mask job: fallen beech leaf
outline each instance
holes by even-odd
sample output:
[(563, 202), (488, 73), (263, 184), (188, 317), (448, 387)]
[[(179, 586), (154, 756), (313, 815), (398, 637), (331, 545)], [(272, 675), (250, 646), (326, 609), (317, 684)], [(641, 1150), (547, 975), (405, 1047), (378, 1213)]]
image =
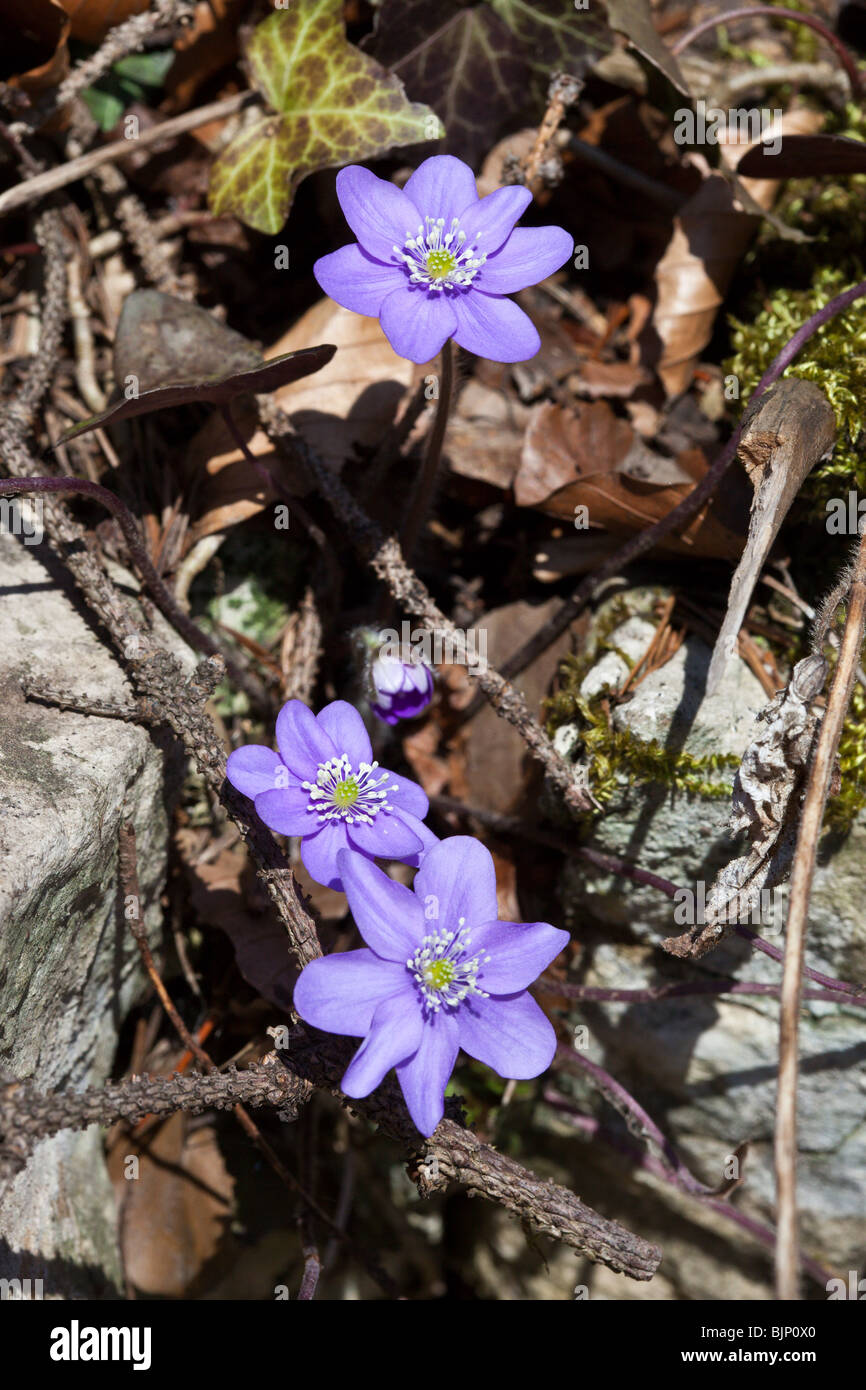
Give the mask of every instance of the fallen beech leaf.
[(217, 159), (211, 174), (210, 207), (218, 216), (230, 211), (255, 230), (277, 234), (288, 215), (297, 185), (310, 173), (327, 167), (370, 161), (397, 147), (437, 139), (443, 134), (437, 115), (428, 107), (407, 100), (401, 81), (345, 39), (341, 0), (304, 0), (304, 4), (276, 11), (256, 27), (245, 54), (252, 82), (275, 112), (240, 133)]
[(652, 376), (648, 369), (640, 364), (620, 361), (606, 362), (594, 359), (588, 359), (581, 362), (575, 375), (575, 387), (579, 394), (592, 398), (616, 398), (629, 399), (637, 389), (652, 382)]
[(245, 7), (244, 0), (204, 0), (196, 6), (191, 24), (179, 33), (175, 41), (176, 59), (166, 79), (167, 99), (162, 108), (168, 114), (178, 113), (191, 107), (200, 88), (223, 69), (235, 60), (238, 50), (238, 23)]
[[(534, 408), (525, 436), (521, 466), (513, 487), (518, 506), (532, 506), (574, 524), (577, 506), (586, 506), (590, 525), (628, 534), (644, 528), (665, 516), (691, 492), (694, 483), (706, 470), (706, 460), (699, 450), (686, 451), (674, 461), (650, 452), (635, 435), (628, 423), (616, 417), (607, 403), (598, 401), (571, 412), (556, 404), (545, 403)], [(727, 497), (704, 507), (682, 532), (666, 537), (660, 547), (678, 552), (735, 559), (742, 549), (742, 535), (737, 533), (734, 507)]]
[(752, 592), (783, 521), (802, 484), (814, 466), (831, 449), (836, 435), (835, 413), (823, 392), (814, 383), (792, 377), (769, 388), (746, 414), (746, 424), (738, 451), (755, 488), (746, 546), (732, 581), (726, 615), (716, 642), (707, 679), (706, 696), (712, 695), (722, 678), (727, 662), (734, 654), (740, 630)]
[(786, 135), (778, 153), (773, 153), (761, 142), (742, 156), (737, 166), (738, 174), (752, 178), (764, 179), (771, 178), (838, 176), (866, 173), (866, 142), (832, 134)]
[[(527, 799), (527, 793), (537, 786), (538, 766), (529, 756), (522, 737), (489, 706), (484, 704), (465, 731), (465, 790), (452, 786), (452, 793), (469, 804), (508, 814), (526, 813), (531, 822), (537, 815), (537, 795)], [(542, 603), (514, 602), (485, 613), (479, 625), (487, 630), (488, 656), (490, 663), (499, 668), (539, 631), (559, 608), (559, 599), (551, 598)], [(514, 684), (525, 697), (531, 711), (542, 719), (542, 702), (548, 695), (561, 661), (572, 646), (572, 632), (566, 631), (514, 679)], [(469, 678), (470, 695), (476, 695), (478, 685)]]
[(246, 851), (238, 847), (224, 850), (212, 862), (188, 863), (192, 905), (202, 923), (219, 928), (231, 939), (238, 968), (244, 977), (263, 997), (280, 1010), (290, 1012), (294, 987), (298, 973), (297, 965), (289, 951), (286, 931), (275, 917), (267, 897), (252, 905), (248, 899), (255, 890), (255, 879), (250, 875)]
[[(393, 352), (376, 320), (355, 314), (324, 298), (306, 313), (270, 351), (281, 354), (323, 332), (339, 350), (314, 381), (296, 381), (276, 391), (275, 401), (331, 468), (338, 470), (351, 455), (355, 446), (374, 447), (393, 419), (398, 405), (413, 378), (413, 364)], [(190, 473), (210, 475), (200, 494), (201, 511), (192, 528), (194, 540), (260, 511), (270, 500), (219, 416), (214, 416), (192, 440), (185, 464)], [(307, 489), (307, 481), (299, 471), (281, 467), (270, 440), (255, 422), (239, 413), (237, 421), (250, 449), (290, 490), (302, 495)]]
[[(654, 273), (657, 295), (653, 316), (641, 340), (642, 360), (656, 371), (669, 398), (689, 387), (697, 359), (710, 339), (715, 318), (734, 273), (758, 226), (756, 217), (739, 209), (733, 189), (722, 175), (712, 172), (694, 195), (683, 205), (674, 222), (673, 235)], [(784, 133), (812, 131), (823, 119), (818, 113), (804, 109), (788, 113), (764, 132), (767, 140), (780, 130)], [(778, 186), (777, 180), (743, 181), (745, 189), (764, 209), (772, 205)], [(719, 142), (723, 161), (731, 169), (746, 142), (734, 135)]]
[(503, 491), (510, 489), (520, 465), (524, 432), (529, 416), (529, 410), (505, 391), (493, 389), (473, 378), (461, 391), (454, 411), (449, 420), (445, 443), (445, 450), (450, 472), (459, 476), (486, 483)]
[(68, 73), (70, 65), (67, 43), (70, 32), (70, 23), (64, 8), (57, 0), (0, 0), (0, 30), (4, 35), (0, 65), (0, 81), (20, 90), (34, 97), (59, 85)]
[(242, 336), (226, 328), (200, 307), (156, 291), (138, 291), (125, 300), (118, 327), (115, 348), (115, 378), (121, 388), (135, 392), (68, 430), (61, 438), (63, 443), (104, 424), (194, 402), (226, 407), (241, 395), (269, 392), (321, 369), (333, 356), (337, 348), (328, 344), (284, 353), (263, 363), (259, 353)]
[[(109, 1150), (108, 1164), (120, 1210), (120, 1231), (124, 1271), (129, 1282), (139, 1293), (179, 1299), (203, 1291), (218, 1276), (220, 1264), (230, 1253), (230, 1226), (234, 1204), (234, 1181), (223, 1160), (214, 1126), (200, 1124), (191, 1132), (187, 1115), (178, 1112), (161, 1123), (140, 1148), (129, 1134), (121, 1131)], [(128, 1162), (134, 1156), (139, 1170), (136, 1180), (129, 1180)]]

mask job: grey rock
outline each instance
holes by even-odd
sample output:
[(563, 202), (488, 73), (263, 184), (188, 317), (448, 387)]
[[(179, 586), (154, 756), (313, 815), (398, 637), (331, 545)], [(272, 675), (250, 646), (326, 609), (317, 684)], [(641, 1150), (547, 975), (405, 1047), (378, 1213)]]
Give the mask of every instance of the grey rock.
[[(752, 1141), (746, 1180), (735, 1203), (759, 1221), (771, 1223), (774, 1203), (772, 1149), (778, 1050), (778, 1002), (773, 998), (701, 996), (652, 1003), (580, 1006), (570, 1021), (589, 1025), (589, 1054), (632, 1091), (703, 1180), (714, 1186), (722, 1180), (724, 1162), (741, 1141)], [(857, 1268), (866, 1242), (866, 1048), (863, 1010), (817, 1002), (805, 1005), (801, 1021), (800, 1149), (799, 1187), (805, 1248), (832, 1267)], [(657, 949), (661, 938), (686, 930), (685, 905), (622, 877), (601, 874), (575, 858), (564, 867), (560, 892), (570, 924), (585, 946), (581, 978), (586, 984), (635, 989), (665, 981), (731, 975), (742, 981), (781, 982), (781, 966), (732, 934), (702, 960), (680, 964)], [(630, 784), (624, 774), (587, 843), (640, 865), (697, 894), (709, 888), (719, 868), (742, 852), (742, 839), (728, 833), (729, 799), (700, 798), (661, 784)], [(615, 708), (614, 725), (638, 738), (705, 757), (712, 752), (742, 756), (767, 697), (743, 661), (732, 659), (718, 693), (702, 700), (711, 649), (691, 635), (670, 662), (638, 684), (633, 699)], [(861, 980), (866, 976), (866, 925), (862, 913), (866, 856), (866, 824), (861, 819), (844, 841), (833, 843), (816, 873), (807, 940), (807, 963), (839, 978)], [(717, 1298), (723, 1270), (698, 1257), (680, 1261), (676, 1297)], [(776, 912), (752, 928), (778, 946), (783, 945), (785, 897), (771, 904)], [(712, 781), (732, 784), (734, 767), (707, 774)], [(583, 684), (598, 694), (600, 661)], [(616, 648), (628, 634), (619, 628), (607, 641)], [(731, 1227), (730, 1240), (742, 1246), (743, 1236)]]
[[(130, 693), (120, 666), (94, 629), (67, 576), (49, 555), (6, 534), (0, 536), (0, 1068), (12, 1076), (33, 1076), (42, 1089), (81, 1089), (109, 1077), (121, 1023), (141, 984), (136, 947), (118, 909), (117, 836), (121, 819), (130, 818), (136, 827), (143, 915), (152, 929), (161, 917), (158, 900), (165, 873), (171, 799), (178, 789), (181, 768), (168, 740), (135, 724), (67, 712), (23, 699), (20, 678), (101, 699), (128, 700)], [(44, 1297), (87, 1297), (118, 1287), (120, 1274), (113, 1199), (98, 1129), (79, 1134), (66, 1132), (40, 1143), (27, 1167), (0, 1194), (0, 1278), (42, 1278)], [(191, 670), (195, 659), (158, 618), (158, 635)]]

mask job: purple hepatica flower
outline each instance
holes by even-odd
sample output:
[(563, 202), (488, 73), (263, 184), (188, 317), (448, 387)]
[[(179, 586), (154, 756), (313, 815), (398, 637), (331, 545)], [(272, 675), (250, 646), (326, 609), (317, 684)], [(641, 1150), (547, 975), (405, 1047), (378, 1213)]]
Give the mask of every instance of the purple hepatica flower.
[(370, 680), (372, 687), (371, 708), (377, 717), (390, 725), (395, 725), (402, 719), (416, 717), (430, 704), (433, 691), (433, 675), (429, 667), (421, 661), (404, 661), (393, 655), (381, 655), (373, 661), (370, 672)]
[(515, 224), (533, 199), (526, 187), (506, 186), (479, 199), (472, 170), (458, 158), (446, 155), (429, 158), (413, 173), (402, 191), (361, 166), (343, 168), (337, 178), (337, 193), (345, 216), (358, 241), (316, 261), (313, 272), (322, 288), (340, 305), (363, 315), (376, 317), (396, 353), (417, 363), (428, 363), (450, 338), (477, 355), (501, 362), (526, 361), (540, 349), (540, 338), (530, 319), (507, 295), (539, 282), (564, 264), (573, 250), (573, 240), (562, 227), (515, 228)]
[(504, 1077), (528, 1080), (548, 1068), (556, 1048), (554, 1028), (526, 989), (566, 945), (569, 934), (545, 923), (519, 924), (498, 921), (494, 864), (490, 853), (474, 838), (456, 836), (437, 843), (426, 855), (411, 890), (395, 882), (369, 861), (342, 852), (339, 865), (353, 915), (367, 947), (318, 959), (304, 969), (294, 990), (294, 1007), (304, 1020), (321, 1030), (365, 1038), (340, 1083), (346, 1096), (366, 1097), (394, 1066), (413, 1122), (425, 1137), (433, 1133), (443, 1114), (444, 1093), (460, 1048)]
[(416, 866), (438, 838), (422, 823), (430, 804), (419, 786), (380, 767), (372, 758), (371, 743), (358, 710), (344, 701), (333, 701), (316, 716), (301, 701), (292, 700), (282, 707), (275, 724), (279, 754), (264, 746), (252, 745), (235, 750), (227, 760), (226, 777), (235, 788), (253, 800), (260, 819), (276, 832), (302, 837), (301, 857), (313, 880), (339, 890), (342, 886), (336, 859), (341, 851), (354, 851), (363, 856), (402, 860)]

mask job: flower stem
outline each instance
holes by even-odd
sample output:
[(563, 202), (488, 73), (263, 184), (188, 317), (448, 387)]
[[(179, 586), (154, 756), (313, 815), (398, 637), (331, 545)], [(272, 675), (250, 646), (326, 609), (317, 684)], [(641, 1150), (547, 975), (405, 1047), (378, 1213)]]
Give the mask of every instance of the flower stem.
[(401, 539), (401, 548), (405, 561), (409, 563), (428, 513), (435, 488), (453, 391), (454, 371), (454, 351), (450, 338), (443, 346), (441, 356), (441, 379), (437, 409), (416, 491)]

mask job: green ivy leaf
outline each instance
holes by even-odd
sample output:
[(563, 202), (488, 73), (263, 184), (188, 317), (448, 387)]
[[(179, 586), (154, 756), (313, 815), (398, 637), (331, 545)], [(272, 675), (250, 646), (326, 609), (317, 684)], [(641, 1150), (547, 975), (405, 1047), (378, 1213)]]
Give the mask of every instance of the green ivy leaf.
[(510, 122), (523, 112), (533, 121), (543, 105), (553, 72), (562, 71), (579, 77), (612, 47), (614, 40), (604, 18), (593, 12), (576, 11), (572, 0), (493, 0), (468, 6), (455, 0), (384, 0), (378, 11), (375, 33), (365, 46), (385, 65), (399, 75), (416, 97), (435, 102), (447, 130), (447, 150), (476, 165)]
[(209, 204), (215, 215), (234, 214), (254, 229), (275, 235), (286, 220), (298, 183), (317, 169), (378, 158), (392, 148), (440, 138), (443, 132), (439, 119), (429, 107), (407, 101), (402, 82), (345, 39), (341, 0), (305, 0), (305, 4), (274, 12), (255, 29), (246, 54), (253, 83), (275, 111), (239, 135), (217, 159), (211, 172)]

